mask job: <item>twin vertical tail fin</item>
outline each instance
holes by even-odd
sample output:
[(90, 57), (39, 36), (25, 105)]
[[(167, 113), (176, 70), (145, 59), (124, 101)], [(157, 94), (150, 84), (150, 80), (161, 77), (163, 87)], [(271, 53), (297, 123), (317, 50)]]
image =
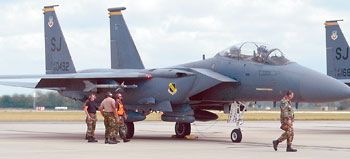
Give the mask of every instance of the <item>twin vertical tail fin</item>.
[[(69, 51), (64, 37), (56, 15), (54, 7), (59, 5), (54, 5), (52, 6), (45, 6), (43, 10), (44, 12), (45, 43), (46, 72), (46, 74), (57, 74), (76, 73), (76, 71)], [(109, 8), (110, 22), (111, 46), (111, 65), (112, 69), (144, 69), (144, 66), (142, 62), (132, 38), (126, 24), (121, 11), (127, 9), (123, 7), (121, 8)]]
[(111, 47), (111, 68), (114, 69), (144, 69), (144, 66), (135, 45), (121, 12), (121, 11), (127, 9), (123, 7), (118, 7), (120, 8), (109, 8), (108, 11), (109, 11), (110, 25)]
[(327, 75), (328, 75), (337, 79), (344, 80), (342, 81), (347, 83), (349, 81), (345, 79), (350, 79), (350, 63), (349, 46), (340, 27), (338, 23), (338, 21), (343, 21), (341, 20), (335, 20), (331, 21), (327, 21), (323, 24), (325, 24), (326, 32), (326, 43), (327, 65)]
[(43, 10), (44, 12), (44, 19), (45, 41), (45, 48), (46, 70), (46, 74), (57, 74), (76, 73), (76, 71), (69, 51), (64, 37), (60, 26), (56, 15), (54, 7), (58, 6), (59, 5), (54, 5), (52, 6), (45, 6)]

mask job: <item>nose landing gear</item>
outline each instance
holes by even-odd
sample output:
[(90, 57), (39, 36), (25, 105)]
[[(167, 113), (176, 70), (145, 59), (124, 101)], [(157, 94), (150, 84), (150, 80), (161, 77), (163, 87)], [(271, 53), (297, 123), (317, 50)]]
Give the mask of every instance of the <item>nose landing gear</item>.
[(234, 123), (235, 125), (235, 129), (232, 130), (231, 135), (230, 137), (232, 142), (238, 143), (241, 142), (242, 138), (242, 133), (240, 127), (243, 123), (243, 115), (246, 110), (246, 104), (244, 104), (241, 102), (235, 101), (237, 102), (232, 103), (230, 108), (230, 112), (228, 120), (228, 123)]

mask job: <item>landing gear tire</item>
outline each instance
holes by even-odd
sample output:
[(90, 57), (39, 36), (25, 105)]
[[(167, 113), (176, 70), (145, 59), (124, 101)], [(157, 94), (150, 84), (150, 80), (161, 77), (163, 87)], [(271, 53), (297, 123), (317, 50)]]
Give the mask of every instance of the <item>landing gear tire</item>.
[[(125, 122), (126, 128), (126, 138), (129, 139), (133, 138), (134, 134), (134, 123), (132, 122)], [(122, 138), (122, 134), (119, 132), (120, 137)]]
[(242, 134), (240, 129), (236, 129), (232, 130), (231, 134), (231, 138), (232, 142), (238, 143), (241, 142), (242, 138)]
[(184, 123), (176, 122), (175, 127), (175, 131), (177, 139), (178, 138), (184, 138), (186, 135), (190, 135), (191, 133), (191, 127), (190, 123)]

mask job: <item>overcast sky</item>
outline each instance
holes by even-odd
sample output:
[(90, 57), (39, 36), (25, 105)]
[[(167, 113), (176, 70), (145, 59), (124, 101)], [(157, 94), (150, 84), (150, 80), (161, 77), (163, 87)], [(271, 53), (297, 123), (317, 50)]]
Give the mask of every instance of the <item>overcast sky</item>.
[[(0, 0), (0, 75), (17, 74), (41, 74), (45, 73), (43, 6), (56, 4), (61, 5), (55, 9), (77, 70), (92, 68), (110, 68), (110, 48), (109, 21), (107, 8), (124, 6), (127, 8), (123, 13), (144, 64), (146, 68), (160, 68), (202, 59), (202, 53), (209, 57), (233, 44), (248, 41), (255, 41), (267, 43), (282, 50), (289, 59), (319, 72), (326, 73), (325, 32), (323, 24), (325, 20), (344, 19), (345, 21), (340, 23), (346, 37), (350, 37), (350, 1), (344, 0), (215, 0), (178, 0), (174, 1), (158, 0), (100, 0), (96, 1), (78, 0)], [(32, 89), (26, 89), (0, 86), (0, 95), (19, 93), (33, 93)]]

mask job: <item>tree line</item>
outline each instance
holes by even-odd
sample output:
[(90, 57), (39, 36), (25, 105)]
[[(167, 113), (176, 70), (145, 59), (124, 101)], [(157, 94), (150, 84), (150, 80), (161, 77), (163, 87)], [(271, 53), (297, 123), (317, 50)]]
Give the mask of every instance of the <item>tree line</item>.
[[(64, 97), (60, 95), (56, 92), (47, 92), (49, 93), (36, 92), (35, 99), (35, 105), (38, 106), (45, 106), (46, 109), (53, 109), (56, 107), (60, 107), (62, 106), (67, 107), (70, 109), (81, 109), (83, 103), (79, 101), (77, 101)], [(25, 108), (23, 109), (33, 108), (33, 99), (34, 101), (33, 95), (17, 94), (13, 94), (15, 95), (4, 95), (0, 97), (0, 108)]]

